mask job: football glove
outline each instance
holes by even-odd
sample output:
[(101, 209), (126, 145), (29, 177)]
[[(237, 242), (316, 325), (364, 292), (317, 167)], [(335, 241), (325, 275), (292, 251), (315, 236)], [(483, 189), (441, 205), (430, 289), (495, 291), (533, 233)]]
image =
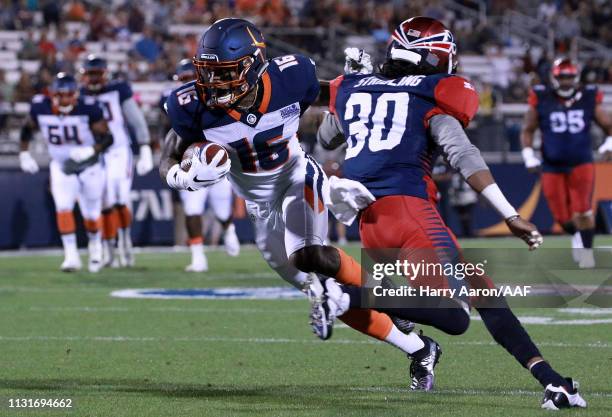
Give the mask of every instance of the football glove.
[(37, 163), (28, 151), (21, 151), (19, 154), (19, 158), (20, 166), (21, 170), (29, 174), (33, 174), (39, 171), (39, 167)]
[(83, 162), (91, 158), (95, 155), (95, 150), (93, 146), (83, 146), (81, 147), (77, 147), (71, 150), (69, 154), (70, 159), (77, 163)]
[(369, 192), (369, 190), (359, 182), (347, 179), (342, 179), (335, 176), (329, 177), (329, 196), (326, 205), (338, 220), (348, 226), (352, 224), (360, 211), (368, 206), (377, 199)]
[(193, 191), (213, 185), (220, 181), (227, 175), (231, 167), (231, 162), (229, 158), (224, 164), (219, 165), (220, 160), (224, 157), (224, 150), (219, 150), (208, 165), (200, 160), (200, 151), (199, 149), (193, 153), (190, 167), (188, 171), (183, 171), (179, 164), (175, 164), (168, 172), (166, 179), (169, 186), (176, 189), (183, 190)]
[(604, 142), (598, 149), (598, 153), (601, 155), (606, 155), (606, 156), (611, 153), (612, 153), (612, 136), (608, 136)]
[(539, 168), (541, 164), (541, 161), (535, 155), (534, 149), (530, 147), (526, 147), (522, 149), (522, 156), (524, 161), (525, 167), (529, 170), (535, 170)]
[(136, 170), (138, 175), (141, 176), (145, 175), (152, 170), (154, 166), (153, 159), (152, 151), (150, 146), (145, 144), (140, 146), (139, 154), (139, 158), (136, 165)]
[(344, 49), (345, 57), (344, 74), (371, 74), (373, 71), (373, 67), (370, 55), (362, 49), (353, 47)]

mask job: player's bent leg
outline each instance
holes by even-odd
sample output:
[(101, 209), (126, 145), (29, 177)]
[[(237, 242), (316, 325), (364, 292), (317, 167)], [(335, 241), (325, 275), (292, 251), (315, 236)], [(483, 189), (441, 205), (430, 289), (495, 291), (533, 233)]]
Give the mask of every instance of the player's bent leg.
[(227, 179), (225, 179), (210, 187), (208, 201), (217, 219), (221, 224), (224, 230), (223, 239), (225, 251), (230, 256), (238, 256), (240, 252), (240, 243), (235, 230), (235, 227), (232, 221), (233, 195), (231, 185)]
[(132, 162), (131, 151), (128, 150), (128, 155), (126, 155), (126, 159), (124, 176), (117, 180), (118, 194), (118, 200), (115, 207), (118, 214), (118, 238), (117, 243), (120, 265), (126, 267), (133, 267), (135, 261), (131, 236), (132, 214), (130, 208), (130, 195), (132, 184)]
[(206, 272), (208, 269), (208, 264), (204, 249), (202, 230), (202, 221), (201, 219), (207, 194), (206, 189), (191, 192), (182, 190), (179, 194), (182, 202), (185, 215), (185, 222), (188, 238), (188, 243), (191, 254), (191, 263), (185, 267), (185, 272)]
[(119, 262), (117, 250), (117, 243), (119, 224), (119, 215), (115, 208), (118, 198), (118, 192), (116, 184), (110, 173), (110, 169), (107, 165), (105, 168), (106, 174), (106, 182), (104, 188), (102, 218), (102, 236), (103, 258), (103, 266), (116, 268), (119, 267)]
[(82, 266), (77, 248), (76, 233), (76, 226), (73, 211), (74, 206), (76, 202), (79, 188), (78, 180), (76, 175), (67, 175), (63, 172), (59, 163), (55, 161), (51, 161), (50, 166), (50, 180), (51, 190), (55, 205), (56, 211), (56, 219), (64, 250), (64, 260), (61, 265), (61, 270), (65, 272), (70, 272), (80, 270)]

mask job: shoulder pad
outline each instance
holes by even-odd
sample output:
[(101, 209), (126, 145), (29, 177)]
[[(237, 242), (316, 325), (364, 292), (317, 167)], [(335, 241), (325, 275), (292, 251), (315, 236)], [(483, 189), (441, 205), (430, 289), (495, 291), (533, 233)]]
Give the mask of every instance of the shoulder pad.
[(465, 128), (469, 123), (475, 115), (478, 109), (479, 101), (478, 94), (473, 86), (467, 79), (457, 76), (449, 76), (451, 77), (442, 78), (438, 81), (434, 89), (434, 98), (438, 107), (443, 113), (451, 115), (460, 121)]

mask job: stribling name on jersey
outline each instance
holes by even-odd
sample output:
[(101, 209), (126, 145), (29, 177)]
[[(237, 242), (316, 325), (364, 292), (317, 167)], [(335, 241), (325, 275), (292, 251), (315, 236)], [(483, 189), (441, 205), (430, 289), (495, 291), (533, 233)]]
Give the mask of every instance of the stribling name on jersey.
[(399, 79), (383, 80), (374, 76), (361, 79), (354, 87), (357, 87), (373, 85), (385, 85), (398, 87), (405, 86), (415, 86), (419, 85), (422, 80), (426, 76), (422, 75), (412, 75), (410, 76), (406, 76)]

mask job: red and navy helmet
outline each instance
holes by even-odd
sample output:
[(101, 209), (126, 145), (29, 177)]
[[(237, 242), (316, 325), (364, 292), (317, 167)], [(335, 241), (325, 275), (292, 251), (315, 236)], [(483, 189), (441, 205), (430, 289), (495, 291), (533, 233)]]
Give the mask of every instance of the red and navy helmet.
[(577, 92), (580, 79), (580, 72), (577, 65), (569, 58), (565, 57), (561, 57), (554, 61), (551, 71), (551, 83), (557, 95), (563, 98), (570, 98)]
[(78, 84), (74, 76), (60, 71), (55, 77), (49, 89), (50, 94), (54, 110), (59, 113), (64, 114), (69, 114), (73, 109), (77, 102), (79, 94)]
[(266, 47), (263, 35), (257, 27), (244, 19), (232, 18), (217, 20), (203, 35), (199, 42), (196, 54), (193, 59), (196, 70), (196, 87), (201, 98), (207, 105), (226, 107), (230, 107), (238, 101), (256, 86), (258, 81), (267, 68)]
[(193, 63), (192, 59), (185, 58), (180, 61), (177, 66), (173, 78), (175, 81), (179, 81), (183, 83), (186, 83), (195, 79), (196, 75), (195, 67)]
[(98, 91), (102, 89), (108, 80), (108, 68), (107, 61), (103, 58), (93, 54), (89, 54), (80, 69), (81, 79), (86, 88), (91, 91)]
[(387, 61), (403, 61), (414, 65), (418, 73), (427, 75), (439, 73), (446, 73), (451, 74), (456, 72), (457, 64), (457, 49), (453, 34), (439, 21), (430, 17), (417, 16), (404, 21), (394, 30), (386, 55)]

